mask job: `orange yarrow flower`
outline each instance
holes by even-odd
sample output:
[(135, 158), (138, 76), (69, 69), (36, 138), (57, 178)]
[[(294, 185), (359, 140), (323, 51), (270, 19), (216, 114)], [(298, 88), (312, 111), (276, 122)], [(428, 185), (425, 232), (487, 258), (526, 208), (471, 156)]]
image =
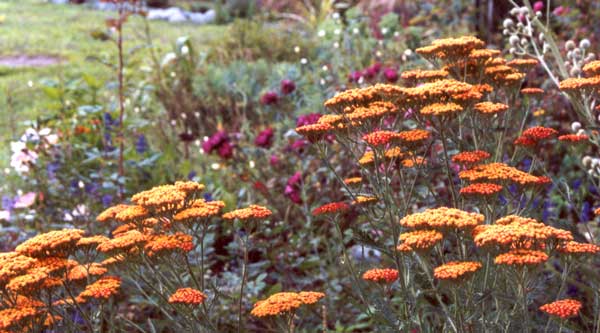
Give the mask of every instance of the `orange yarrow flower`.
[(547, 261), (548, 255), (544, 252), (536, 250), (522, 249), (515, 249), (508, 252), (499, 255), (495, 258), (494, 262), (499, 265), (509, 265), (513, 266), (515, 265), (519, 266), (530, 265), (537, 265)]
[(310, 305), (315, 303), (326, 295), (319, 292), (308, 292), (302, 292), (298, 293), (294, 292), (282, 292), (274, 294), (264, 300), (259, 301), (254, 304), (251, 314), (256, 317), (260, 317), (275, 316), (292, 313), (302, 305)]
[(79, 229), (63, 229), (40, 234), (31, 238), (17, 246), (15, 251), (23, 255), (31, 257), (59, 257), (66, 256), (76, 249), (75, 248), (78, 241), (83, 237), (84, 231)]
[(375, 269), (371, 269), (363, 273), (362, 278), (367, 281), (387, 283), (391, 283), (398, 279), (399, 274), (398, 270), (394, 269), (386, 268), (381, 269), (377, 268)]
[(489, 196), (494, 195), (500, 192), (504, 188), (500, 185), (489, 183), (476, 183), (467, 186), (461, 189), (459, 193), (463, 195), (478, 196)]
[(419, 213), (414, 213), (405, 217), (400, 220), (400, 224), (405, 227), (420, 229), (434, 229), (438, 230), (453, 229), (471, 229), (483, 223), (485, 217), (481, 214), (468, 212), (453, 208), (443, 207), (432, 209), (428, 209)]
[(479, 150), (469, 151), (461, 152), (457, 154), (452, 157), (452, 161), (459, 164), (466, 165), (473, 165), (478, 163), (484, 160), (489, 158), (491, 155), (487, 152)]
[(235, 210), (224, 214), (222, 217), (227, 220), (239, 219), (240, 220), (261, 219), (265, 219), (272, 215), (272, 212), (267, 208), (263, 206), (255, 205), (250, 205), (249, 207)]
[(582, 302), (572, 299), (564, 299), (560, 300), (540, 306), (540, 310), (550, 315), (565, 319), (578, 316), (582, 306)]
[(199, 290), (191, 288), (180, 288), (175, 291), (169, 298), (169, 303), (174, 304), (194, 305), (198, 305), (202, 304), (206, 300), (207, 296)]
[(441, 280), (456, 280), (468, 277), (474, 273), (482, 267), (481, 263), (472, 261), (460, 262), (454, 261), (456, 262), (449, 262), (443, 265), (439, 266), (434, 269), (434, 277)]
[(334, 202), (332, 203), (328, 203), (316, 208), (312, 211), (312, 215), (316, 216), (334, 214), (343, 213), (349, 210), (351, 208), (350, 207), (347, 203), (343, 202)]
[(444, 235), (440, 232), (435, 230), (418, 230), (414, 231), (400, 234), (399, 239), (401, 244), (397, 246), (397, 250), (404, 252), (417, 251), (421, 251), (428, 250), (434, 246), (438, 243), (442, 241)]
[(77, 298), (83, 300), (84, 302), (91, 299), (102, 300), (107, 300), (118, 293), (121, 286), (121, 280), (119, 277), (111, 276), (103, 277), (91, 284), (86, 286), (85, 290), (81, 292)]
[(558, 251), (565, 254), (596, 254), (600, 252), (600, 246), (594, 244), (586, 243), (582, 243), (574, 241), (569, 241), (561, 244), (557, 247)]

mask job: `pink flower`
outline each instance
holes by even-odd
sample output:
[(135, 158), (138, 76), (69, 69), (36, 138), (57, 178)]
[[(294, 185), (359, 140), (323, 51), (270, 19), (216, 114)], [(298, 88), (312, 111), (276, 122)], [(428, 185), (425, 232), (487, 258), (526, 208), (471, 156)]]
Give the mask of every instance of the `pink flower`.
[(26, 208), (32, 206), (35, 202), (36, 197), (36, 193), (32, 192), (28, 192), (28, 193), (22, 195), (16, 198), (16, 200), (14, 204), (14, 208)]
[(544, 5), (543, 1), (536, 1), (533, 6), (534, 13), (535, 12), (540, 12), (544, 9)]
[(278, 94), (276, 92), (272, 91), (267, 91), (261, 96), (260, 101), (263, 105), (272, 105), (277, 103), (279, 98)]
[(284, 193), (291, 201), (297, 204), (301, 204), (302, 202), (301, 195), (300, 191), (302, 182), (302, 172), (297, 172), (287, 180), (287, 183), (285, 188)]
[(274, 154), (270, 156), (269, 163), (272, 166), (277, 166), (279, 163), (279, 157), (276, 155)]
[(283, 79), (280, 84), (281, 92), (286, 95), (292, 93), (296, 88), (296, 86), (294, 82), (290, 80), (286, 79)]
[(351, 82), (358, 82), (362, 76), (362, 71), (354, 71), (349, 74), (348, 75), (348, 80)]
[(382, 66), (381, 63), (377, 62), (374, 63), (374, 64), (365, 69), (363, 73), (365, 77), (365, 78), (370, 79), (374, 78), (380, 71)]
[(385, 78), (388, 83), (396, 83), (399, 77), (397, 71), (393, 68), (386, 68), (383, 73)]
[(553, 10), (553, 14), (557, 16), (560, 16), (568, 13), (570, 8), (562, 6), (558, 6)]

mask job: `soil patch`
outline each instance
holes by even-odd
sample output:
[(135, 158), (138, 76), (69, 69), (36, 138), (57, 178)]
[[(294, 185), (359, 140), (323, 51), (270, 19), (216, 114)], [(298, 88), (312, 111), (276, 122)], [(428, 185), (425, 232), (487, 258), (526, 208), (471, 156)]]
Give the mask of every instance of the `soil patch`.
[(0, 56), (0, 67), (18, 68), (23, 67), (41, 67), (50, 66), (56, 64), (61, 60), (59, 57), (46, 55), (13, 55), (11, 56)]

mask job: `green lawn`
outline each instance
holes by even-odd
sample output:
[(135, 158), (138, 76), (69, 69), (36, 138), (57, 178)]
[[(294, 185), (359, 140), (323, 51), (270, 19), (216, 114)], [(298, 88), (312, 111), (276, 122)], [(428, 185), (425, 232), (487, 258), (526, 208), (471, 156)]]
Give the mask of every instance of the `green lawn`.
[[(87, 72), (100, 78), (108, 78), (113, 74), (108, 67), (90, 59), (91, 56), (110, 56), (115, 54), (116, 50), (113, 43), (92, 38), (91, 33), (95, 31), (106, 32), (105, 19), (116, 15), (111, 12), (96, 11), (82, 6), (72, 5), (54, 5), (42, 0), (0, 0), (0, 56), (13, 55), (47, 55), (58, 56), (61, 60), (59, 64), (42, 68), (21, 68), (17, 69), (0, 67), (0, 138), (5, 144), (0, 156), (5, 161), (8, 140), (18, 134), (24, 121), (33, 118), (43, 112), (44, 97), (39, 88), (39, 81), (45, 78), (67, 78), (78, 77)], [(201, 26), (186, 24), (172, 24), (165, 22), (154, 21), (149, 24), (155, 45), (161, 49), (161, 55), (170, 50), (176, 38), (184, 35), (189, 36), (200, 46), (206, 41), (217, 38), (222, 35), (225, 27), (213, 25)], [(143, 19), (134, 16), (126, 25), (126, 49), (131, 49), (143, 44)]]

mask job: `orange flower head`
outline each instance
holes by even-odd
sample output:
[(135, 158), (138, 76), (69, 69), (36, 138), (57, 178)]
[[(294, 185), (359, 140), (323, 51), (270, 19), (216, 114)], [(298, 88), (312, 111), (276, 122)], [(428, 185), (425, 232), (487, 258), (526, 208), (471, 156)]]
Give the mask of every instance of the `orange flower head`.
[(325, 123), (314, 123), (316, 124), (311, 124), (298, 127), (294, 130), (299, 134), (307, 138), (311, 143), (317, 142), (321, 140), (329, 133), (335, 129), (332, 125)]
[(455, 281), (461, 279), (466, 278), (474, 273), (482, 267), (482, 263), (470, 261), (464, 262), (458, 262), (449, 262), (443, 265), (439, 266), (434, 269), (434, 277), (440, 280), (448, 280)]
[(34, 266), (34, 268), (39, 268), (48, 274), (54, 276), (62, 276), (65, 272), (79, 264), (76, 261), (59, 257), (48, 257), (46, 258), (40, 258)]
[(539, 63), (540, 62), (536, 59), (529, 58), (525, 59), (514, 59), (508, 62), (507, 65), (517, 70), (522, 73), (525, 73), (536, 67)]
[(600, 252), (600, 246), (594, 244), (586, 243), (582, 243), (574, 241), (569, 241), (561, 244), (557, 247), (558, 251), (565, 254), (596, 254)]
[(419, 54), (427, 58), (450, 59), (455, 59), (467, 57), (471, 52), (472, 50), (484, 48), (485, 44), (484, 42), (477, 38), (472, 36), (462, 36), (457, 38), (452, 38), (438, 39), (433, 41), (430, 46), (422, 47), (415, 50)]
[(105, 242), (109, 240), (110, 239), (105, 236), (101, 235), (94, 235), (96, 236), (85, 237), (81, 238), (76, 244), (76, 246), (80, 249), (84, 249), (95, 248), (101, 243)]
[(414, 146), (420, 144), (431, 137), (431, 133), (429, 131), (420, 129), (414, 129), (412, 130), (402, 131), (398, 133), (398, 137), (402, 142), (405, 146)]
[(381, 269), (380, 267), (375, 269), (371, 269), (366, 271), (362, 276), (363, 280), (381, 283), (391, 283), (398, 279), (399, 274), (398, 270), (394, 269), (386, 268)]
[(323, 215), (327, 215), (343, 213), (349, 210), (351, 208), (350, 207), (347, 203), (343, 202), (333, 202), (331, 203), (325, 204), (319, 207), (318, 207), (312, 211), (312, 215), (317, 216)]
[(224, 214), (222, 217), (227, 220), (239, 219), (240, 220), (265, 219), (272, 215), (272, 211), (265, 207), (257, 205), (250, 205), (249, 207), (235, 210)]
[(123, 204), (119, 204), (115, 206), (113, 206), (108, 208), (102, 212), (96, 217), (96, 221), (101, 222), (105, 222), (114, 221), (116, 217), (117, 214), (126, 209), (130, 206), (128, 205)]
[(513, 167), (511, 167), (503, 163), (490, 163), (488, 164), (479, 165), (470, 169), (459, 172), (459, 178), (473, 182), (481, 181), (486, 182), (512, 182), (523, 186), (528, 185), (538, 185), (538, 177), (529, 174)]
[(549, 256), (544, 252), (536, 250), (520, 249), (515, 249), (505, 253), (501, 254), (497, 256), (494, 261), (496, 264), (501, 265), (521, 266), (528, 265), (537, 265), (546, 262)]
[(360, 184), (362, 181), (363, 180), (362, 177), (352, 177), (344, 179), (344, 183), (349, 186), (354, 185)]
[(445, 70), (425, 70), (417, 69), (413, 70), (405, 71), (401, 73), (401, 78), (409, 82), (409, 83), (428, 82), (446, 78), (450, 74)]
[(39, 316), (43, 312), (39, 309), (34, 307), (21, 307), (17, 308), (8, 308), (0, 311), (0, 330), (3, 330), (3, 332), (23, 332), (19, 328), (28, 326), (32, 320)]
[(68, 255), (75, 250), (76, 243), (83, 237), (84, 231), (77, 229), (65, 229), (53, 231), (38, 235), (22, 243), (16, 247), (16, 252), (31, 257), (63, 257)]
[(460, 194), (467, 196), (473, 196), (477, 197), (486, 196), (492, 196), (497, 194), (504, 188), (500, 185), (489, 183), (475, 183), (465, 187), (460, 190)]
[(559, 89), (566, 92), (571, 94), (581, 92), (588, 93), (599, 88), (600, 86), (600, 76), (593, 76), (595, 77), (584, 78), (580, 78), (576, 77), (572, 78), (568, 78), (564, 80), (559, 83)]
[(533, 219), (510, 215), (497, 220), (496, 224), (480, 226), (474, 235), (474, 242), (478, 247), (495, 246), (513, 248), (525, 248), (538, 247), (543, 248), (543, 244), (547, 242), (558, 242), (569, 241), (573, 239), (572, 234), (568, 231), (548, 226)]
[(192, 236), (179, 232), (171, 235), (159, 235), (151, 236), (144, 247), (145, 251), (149, 257), (155, 257), (160, 255), (164, 255), (179, 251), (183, 253), (187, 253), (193, 249), (194, 245)]
[(486, 115), (494, 115), (505, 111), (508, 110), (508, 105), (500, 103), (495, 103), (489, 102), (485, 101), (487, 102), (482, 102), (475, 104), (474, 109), (476, 111), (481, 114)]
[(94, 277), (101, 276), (107, 273), (108, 269), (98, 263), (90, 263), (88, 264), (84, 264), (76, 266), (69, 270), (66, 279), (69, 281), (83, 281), (90, 277)]
[(18, 294), (25, 295), (30, 295), (38, 292), (44, 289), (50, 289), (62, 284), (59, 279), (50, 277), (48, 272), (41, 268), (33, 268), (23, 275), (18, 276), (14, 278), (6, 285), (6, 289)]
[(35, 266), (38, 260), (20, 254), (16, 252), (8, 252), (6, 253), (0, 253), (0, 287), (4, 288), (7, 283), (12, 279), (18, 276), (23, 274), (27, 271)]
[(372, 204), (377, 202), (379, 200), (375, 197), (371, 196), (365, 196), (360, 195), (356, 196), (355, 200), (352, 201), (352, 205), (362, 206)]
[(405, 227), (420, 229), (434, 229), (438, 230), (455, 229), (471, 229), (483, 223), (485, 218), (482, 214), (468, 212), (453, 208), (443, 207), (432, 209), (428, 209), (423, 212), (413, 214), (406, 216), (400, 220), (400, 224)]
[(119, 292), (121, 285), (121, 280), (119, 277), (111, 276), (103, 277), (91, 284), (86, 286), (85, 290), (79, 294), (78, 298), (83, 300), (87, 302), (92, 299), (101, 300), (107, 300), (111, 297), (115, 295)]
[(143, 244), (147, 241), (147, 236), (146, 236), (137, 230), (131, 230), (118, 235), (114, 238), (102, 243), (97, 246), (97, 250), (104, 253), (127, 252), (134, 248)]
[(173, 218), (174, 221), (183, 222), (192, 222), (212, 217), (219, 215), (222, 209), (226, 204), (222, 201), (210, 201), (208, 202), (203, 199), (198, 199), (193, 201), (191, 207), (188, 208), (177, 213)]
[(464, 110), (462, 106), (452, 102), (447, 103), (435, 103), (424, 106), (420, 111), (421, 115), (433, 116), (437, 116), (454, 115), (463, 111)]
[[(178, 185), (163, 185), (154, 187), (149, 190), (143, 191), (132, 196), (131, 201), (136, 204), (151, 212), (162, 212), (171, 211), (182, 206), (186, 198), (188, 193), (187, 191), (193, 191), (193, 188), (198, 189), (204, 187), (199, 184), (193, 185), (190, 183), (179, 182)], [(119, 219), (119, 213), (116, 218)]]
[(419, 156), (416, 156), (408, 158), (402, 160), (402, 166), (408, 168), (412, 168), (416, 166), (422, 166), (427, 164), (427, 160), (423, 157)]
[(553, 137), (557, 135), (558, 133), (557, 131), (551, 128), (541, 127), (542, 126), (538, 126), (530, 128), (529, 128), (524, 131), (523, 130), (522, 136), (527, 137), (537, 142), (539, 141), (546, 140)]
[(464, 165), (474, 165), (484, 160), (488, 159), (491, 155), (484, 151), (478, 150), (473, 151), (467, 151), (461, 152), (457, 154), (452, 157), (452, 161), (459, 164)]
[(421, 251), (429, 250), (438, 243), (442, 241), (444, 235), (440, 232), (435, 230), (417, 230), (409, 232), (400, 234), (399, 239), (401, 242), (401, 244), (397, 246), (397, 250), (402, 252)]
[(205, 187), (204, 185), (193, 181), (176, 181), (174, 185), (176, 189), (184, 193), (185, 193), (188, 198), (193, 196), (203, 191)]
[(383, 146), (399, 141), (399, 134), (394, 132), (388, 131), (376, 131), (365, 135), (362, 138), (365, 142), (372, 146)]
[(531, 87), (529, 88), (525, 88), (521, 89), (521, 93), (524, 95), (534, 96), (541, 95), (544, 93), (544, 90), (540, 88)]
[(207, 296), (200, 291), (192, 288), (180, 288), (175, 291), (169, 298), (169, 303), (173, 304), (194, 305), (198, 305), (202, 304), (206, 300)]
[(318, 292), (307, 291), (298, 293), (294, 292), (282, 292), (274, 294), (264, 300), (259, 301), (254, 304), (251, 314), (256, 317), (262, 317), (275, 316), (292, 313), (302, 305), (311, 305), (315, 303), (325, 296), (325, 294)]
[(582, 69), (585, 74), (589, 77), (596, 76), (600, 75), (600, 60), (594, 60), (584, 65)]
[(138, 223), (150, 217), (151, 212), (143, 206), (139, 205), (132, 205), (124, 209), (115, 215), (115, 220), (121, 223), (129, 223), (131, 222)]
[(578, 316), (582, 306), (582, 302), (572, 299), (564, 299), (560, 300), (540, 306), (540, 310), (550, 315), (565, 319)]
[(584, 134), (565, 134), (567, 135), (562, 135), (558, 137), (558, 140), (563, 142), (574, 143), (585, 143), (589, 141), (589, 136)]

